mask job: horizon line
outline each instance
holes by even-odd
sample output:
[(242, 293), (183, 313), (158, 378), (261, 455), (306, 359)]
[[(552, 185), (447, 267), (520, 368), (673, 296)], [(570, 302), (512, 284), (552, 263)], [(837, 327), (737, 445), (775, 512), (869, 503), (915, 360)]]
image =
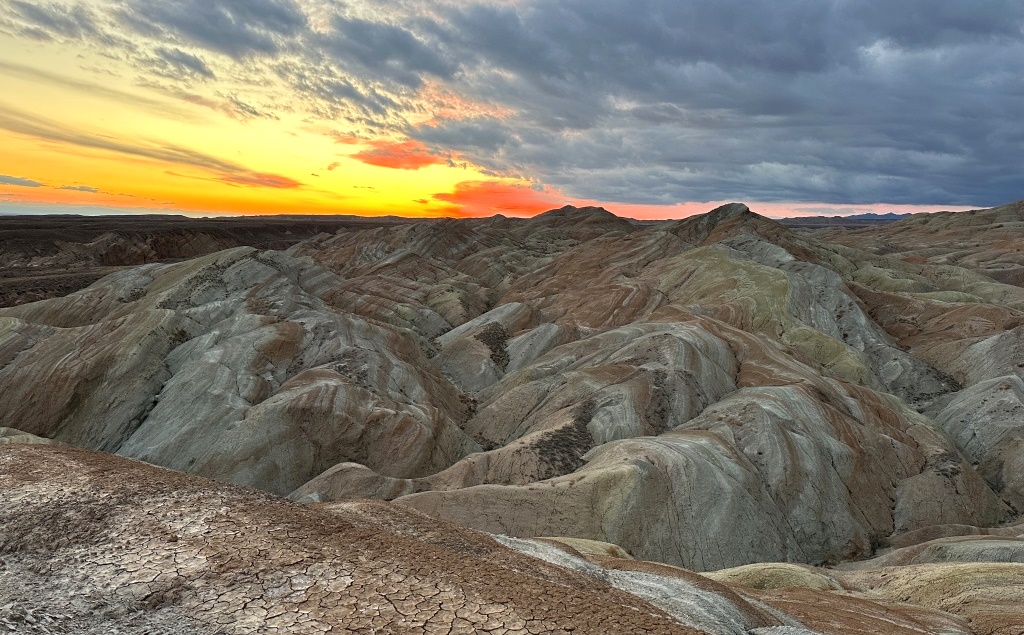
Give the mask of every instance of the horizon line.
[[(527, 214), (498, 209), (493, 214), (472, 216), (453, 214), (427, 215), (405, 215), (398, 213), (365, 213), (340, 211), (327, 213), (253, 212), (228, 212), (212, 210), (188, 210), (176, 208), (104, 206), (13, 201), (0, 201), (0, 217), (25, 216), (64, 216), (87, 217), (118, 216), (169, 216), (189, 218), (321, 218), (339, 217), (377, 219), (431, 220), (504, 217), (509, 218), (531, 218), (543, 213), (568, 207), (602, 209), (621, 218), (643, 222), (678, 220), (702, 214), (731, 203), (743, 203), (753, 212), (771, 219), (822, 218), (842, 218), (866, 214), (881, 216), (886, 214), (905, 215), (971, 211), (991, 208), (985, 207), (874, 203), (866, 204), (834, 204), (815, 202), (760, 202), (746, 203), (741, 201), (717, 202), (684, 202), (662, 205), (641, 205), (646, 209), (662, 207), (668, 212), (676, 210), (689, 212), (682, 215), (653, 218), (638, 218), (614, 211), (620, 206), (624, 210), (639, 207), (635, 204), (603, 205), (565, 203), (565, 205)], [(770, 210), (758, 211), (758, 207), (773, 207), (790, 211), (790, 215)]]

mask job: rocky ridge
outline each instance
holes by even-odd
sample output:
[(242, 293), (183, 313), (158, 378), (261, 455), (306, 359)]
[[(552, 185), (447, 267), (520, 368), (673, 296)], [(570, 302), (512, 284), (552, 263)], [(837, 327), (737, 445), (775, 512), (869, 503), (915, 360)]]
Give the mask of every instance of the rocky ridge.
[(196, 257), (239, 246), (252, 246), (264, 249), (283, 249), (322, 232), (332, 233), (343, 227), (371, 227), (395, 224), (396, 218), (324, 217), (283, 217), (275, 216), (195, 219), (170, 215), (75, 216), (71, 215), (15, 216), (3, 215), (0, 221), (0, 307), (17, 305), (65, 295), (86, 287), (101, 278), (123, 268), (153, 262), (166, 262)]

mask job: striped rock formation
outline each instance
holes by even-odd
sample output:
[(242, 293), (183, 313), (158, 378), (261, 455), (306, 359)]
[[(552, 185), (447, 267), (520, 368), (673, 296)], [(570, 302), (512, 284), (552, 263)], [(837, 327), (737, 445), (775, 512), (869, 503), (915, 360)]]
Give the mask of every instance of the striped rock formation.
[[(341, 230), (305, 239), (281, 252), (242, 246), (188, 260), (126, 268), (65, 297), (0, 309), (0, 422), (3, 457), (26, 440), (47, 440), (110, 453), (348, 513), (355, 498), (371, 514), (451, 522), (518, 541), (551, 536), (569, 545), (612, 544), (614, 552), (700, 572), (776, 562), (831, 565), (938, 539), (996, 532), (1024, 506), (1024, 289), (1018, 276), (1022, 204), (968, 214), (921, 216), (857, 230), (788, 228), (735, 203), (683, 221), (635, 223), (594, 208), (563, 208), (533, 219), (444, 220)], [(957, 545), (893, 559), (893, 565), (955, 577), (955, 567), (985, 567), (984, 558), (1010, 559), (983, 581), (1018, 575), (1016, 546)], [(826, 576), (847, 592), (886, 603), (919, 596), (917, 620), (959, 607), (859, 571)], [(839, 608), (830, 585), (799, 590), (762, 589), (760, 598), (804, 625), (747, 622), (745, 628), (827, 629), (809, 618), (814, 601)], [(937, 551), (977, 563), (938, 561)], [(557, 545), (529, 542), (549, 557)], [(60, 445), (37, 452), (70, 452)]]

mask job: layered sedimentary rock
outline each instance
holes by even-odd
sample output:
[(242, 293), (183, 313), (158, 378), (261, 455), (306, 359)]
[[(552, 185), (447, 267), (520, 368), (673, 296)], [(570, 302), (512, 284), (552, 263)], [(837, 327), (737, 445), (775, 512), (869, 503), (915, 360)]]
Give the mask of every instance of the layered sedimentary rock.
[(360, 317), (330, 310), (315, 293), (333, 286), (333, 275), (312, 264), (283, 255), (241, 248), (178, 264), (148, 266), (119, 273), (73, 296), (9, 309), (0, 320), (4, 366), (0, 373), (9, 404), (1, 416), (13, 428), (75, 444), (140, 458), (157, 464), (286, 494), (336, 463), (353, 459), (381, 472), (406, 478), (437, 472), (479, 447), (458, 426), (468, 412), (458, 393), (409, 339)]
[(866, 230), (790, 230), (735, 203), (684, 221), (636, 224), (597, 209), (562, 208), (533, 219), (444, 220), (322, 233), (280, 252), (241, 247), (180, 262), (149, 264), (115, 273), (70, 296), (0, 310), (0, 391), (9, 405), (0, 412), (0, 426), (315, 503), (371, 497), (474, 528), (522, 539), (544, 536), (611, 543), (641, 559), (710, 571), (771, 560), (821, 564), (872, 556), (879, 547), (944, 526), (993, 527), (1013, 517), (1024, 502), (1021, 335), (1024, 331), (1024, 291), (1010, 273), (1021, 206), (923, 221), (918, 217)]

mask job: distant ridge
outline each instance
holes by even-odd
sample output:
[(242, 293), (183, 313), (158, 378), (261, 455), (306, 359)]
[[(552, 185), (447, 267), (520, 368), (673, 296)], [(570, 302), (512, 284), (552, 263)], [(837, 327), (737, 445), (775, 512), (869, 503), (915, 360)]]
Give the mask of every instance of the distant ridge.
[(882, 214), (867, 213), (843, 216), (828, 216), (794, 217), (778, 219), (778, 222), (784, 225), (796, 227), (856, 227), (886, 224), (906, 219), (913, 215), (909, 213), (899, 214), (890, 212)]
[(849, 220), (879, 220), (883, 221), (894, 220), (899, 220), (911, 216), (911, 213), (898, 214), (889, 212), (891, 213), (879, 214), (869, 213), (860, 214), (844, 217)]

